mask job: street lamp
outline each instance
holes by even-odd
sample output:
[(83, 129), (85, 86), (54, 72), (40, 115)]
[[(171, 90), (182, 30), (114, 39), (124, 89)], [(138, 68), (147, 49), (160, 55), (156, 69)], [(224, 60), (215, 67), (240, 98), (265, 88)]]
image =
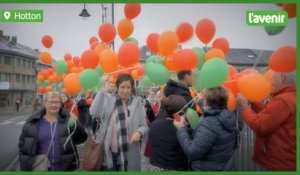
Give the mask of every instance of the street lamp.
[(83, 8), (81, 13), (78, 15), (84, 18), (88, 18), (87, 17), (91, 16), (88, 12), (85, 6), (85, 2), (84, 4), (84, 8)]

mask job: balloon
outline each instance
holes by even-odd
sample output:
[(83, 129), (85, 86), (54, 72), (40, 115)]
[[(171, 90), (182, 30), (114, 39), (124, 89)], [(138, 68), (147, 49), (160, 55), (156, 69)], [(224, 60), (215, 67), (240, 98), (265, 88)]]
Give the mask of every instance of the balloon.
[(282, 72), (286, 73), (288, 72), (292, 72), (296, 70), (296, 66), (297, 62), (296, 63), (297, 57), (297, 51), (295, 47), (286, 45), (274, 51), (270, 57), (269, 62), (269, 68), (276, 72)]
[(157, 84), (161, 85), (166, 83), (169, 79), (170, 78), (170, 74), (166, 67), (161, 64), (155, 63), (147, 63), (145, 67), (146, 71), (146, 75), (148, 76), (150, 80)]
[(199, 40), (205, 44), (208, 44), (210, 42), (214, 35), (216, 30), (214, 22), (211, 20), (206, 18), (201, 20), (197, 23), (195, 31)]
[(45, 78), (43, 75), (39, 75), (38, 74), (37, 79), (39, 82), (43, 82)]
[(92, 36), (91, 38), (90, 36), (89, 43), (90, 44), (91, 44), (95, 42), (99, 42), (97, 37), (96, 36)]
[(69, 71), (71, 71), (71, 70), (74, 65), (72, 61), (70, 60), (71, 61), (66, 61), (67, 65)]
[(191, 49), (183, 49), (174, 54), (174, 55), (173, 59), (176, 66), (180, 68), (182, 70), (190, 70), (196, 67), (198, 62), (198, 58), (196, 53)]
[(273, 71), (270, 69), (264, 73), (263, 76), (270, 84), (271, 86), (271, 92), (274, 92), (273, 79), (274, 75), (274, 71)]
[(151, 52), (152, 51), (153, 53), (157, 53), (158, 51), (158, 44), (159, 34), (155, 33), (151, 33), (147, 38), (147, 42), (146, 40), (147, 46)]
[(98, 76), (101, 77), (104, 73), (101, 67), (99, 66), (101, 65), (98, 65), (95, 70), (96, 71)]
[(43, 36), (41, 41), (44, 47), (48, 48), (48, 49), (52, 47), (53, 41), (52, 37), (49, 35), (45, 35)]
[(101, 24), (99, 28), (98, 33), (99, 36), (103, 42), (107, 42), (107, 43), (112, 41), (112, 39), (113, 41), (116, 35), (116, 30), (114, 26), (112, 25), (114, 24), (107, 23), (103, 23), (105, 24)]
[(212, 48), (216, 48), (221, 50), (224, 54), (224, 55), (228, 55), (227, 54), (229, 50), (229, 43), (226, 38), (220, 37), (221, 38), (217, 38), (216, 41), (215, 39), (212, 45)]
[(197, 54), (198, 60), (197, 66), (196, 66), (199, 71), (202, 67), (205, 61), (205, 53), (202, 49), (198, 47), (193, 47), (195, 48), (192, 48), (195, 53)]
[(131, 73), (131, 76), (136, 80), (137, 80), (142, 77), (138, 74), (137, 70), (133, 70)]
[(47, 69), (49, 75), (50, 75), (56, 72), (55, 71), (53, 68), (48, 68), (50, 69)]
[(178, 72), (176, 71), (182, 70), (180, 68), (175, 65), (174, 60), (173, 58), (175, 53), (179, 51), (177, 51), (175, 49), (174, 54), (172, 54), (166, 57), (166, 60), (165, 58), (164, 63), (166, 67), (169, 71), (173, 71)]
[(228, 95), (227, 108), (229, 111), (234, 111), (236, 107), (236, 98), (234, 94), (230, 91), (228, 91)]
[(48, 77), (48, 81), (51, 83), (54, 83), (58, 80), (56, 76), (54, 75), (52, 75)]
[(67, 73), (68, 71), (67, 63), (63, 60), (60, 60), (56, 61), (55, 68), (56, 66), (56, 73), (57, 75), (61, 75), (63, 73)]
[(86, 90), (92, 88), (97, 85), (99, 80), (97, 71), (91, 69), (87, 69), (80, 73), (80, 74), (79, 78), (81, 87)]
[(141, 5), (137, 3), (127, 3), (126, 5), (125, 3), (124, 9), (124, 13), (127, 19), (132, 19), (139, 15), (139, 14), (141, 11)]
[(93, 50), (87, 50), (83, 52), (81, 56), (81, 66), (86, 69), (90, 68), (93, 69), (97, 67), (99, 61), (97, 53)]
[(185, 115), (186, 115), (187, 121), (188, 119), (190, 126), (191, 124), (192, 129), (196, 129), (199, 123), (200, 118), (199, 117), (197, 113), (194, 109), (188, 108)]
[(252, 73), (259, 74), (260, 74), (258, 71), (252, 68), (246, 68), (241, 72), (240, 73), (245, 75), (248, 74)]
[(45, 80), (44, 79), (43, 86), (47, 86), (51, 84), (49, 81), (50, 80)]
[(186, 23), (181, 23), (176, 29), (176, 31), (178, 38), (181, 43), (183, 43), (187, 41), (192, 37), (193, 33), (193, 26), (191, 24), (184, 22)]
[(80, 92), (81, 88), (79, 78), (79, 74), (73, 73), (68, 74), (66, 77), (65, 77), (63, 81), (64, 85), (64, 87), (68, 93), (73, 94)]
[(149, 78), (148, 76), (144, 76), (143, 80), (142, 80), (144, 85), (148, 87), (150, 87), (154, 84), (153, 83)]
[(140, 51), (138, 47), (134, 44), (129, 42), (126, 42), (121, 45), (118, 52), (118, 60), (120, 65), (126, 67), (127, 67), (133, 64), (138, 63), (140, 56)]
[(76, 66), (73, 66), (70, 71), (72, 73), (80, 73), (80, 69)]
[(146, 61), (146, 64), (151, 63), (156, 63), (163, 64), (163, 57), (155, 55), (150, 56)]
[(139, 76), (143, 76), (145, 74), (145, 70), (144, 67), (138, 67), (137, 70), (137, 72)]
[(138, 46), (138, 43), (137, 39), (136, 39), (132, 37), (128, 38), (127, 38), (123, 41), (126, 42), (130, 42)]
[(115, 52), (111, 49), (107, 49), (102, 52), (100, 57), (101, 61), (100, 60), (101, 64), (101, 68), (102, 68), (104, 72), (109, 73), (117, 70), (118, 69), (118, 65), (119, 65), (117, 56)]
[(49, 92), (52, 91), (52, 86), (46, 86), (45, 88), (45, 92)]
[(247, 75), (242, 76), (244, 77), (239, 78), (237, 84), (238, 84), (238, 88), (241, 94), (243, 94), (249, 101), (254, 102), (260, 102), (266, 98), (270, 94), (271, 90), (271, 86), (270, 84), (262, 75), (258, 74), (251, 73)]
[(195, 80), (195, 87), (197, 91), (197, 92), (201, 92), (205, 87), (204, 86), (204, 82), (203, 77), (201, 71), (197, 71), (196, 73)]
[(264, 26), (264, 29), (269, 36), (271, 36), (279, 34), (285, 29), (285, 26)]
[(215, 48), (210, 49), (208, 52), (207, 52), (205, 56), (205, 60), (208, 61), (210, 59), (215, 58), (219, 58), (224, 59), (225, 57), (225, 56), (222, 50)]
[(291, 18), (296, 17), (296, 4), (283, 4), (283, 9), (282, 10), (286, 11), (288, 14), (288, 18)]
[(96, 51), (98, 55), (102, 53), (101, 52), (107, 49), (109, 49), (109, 45), (104, 43), (99, 44), (98, 42), (98, 44), (95, 48), (94, 50)]
[(227, 78), (228, 74), (228, 68), (227, 63), (223, 60), (221, 59), (215, 58), (207, 61), (203, 66), (201, 70), (201, 75), (203, 79), (204, 87), (211, 88), (217, 87), (221, 85)]
[(79, 66), (80, 64), (80, 58), (78, 56), (74, 56), (73, 58), (73, 62), (75, 66)]
[(68, 53), (67, 52), (64, 56), (64, 60), (67, 61), (73, 60), (72, 59), (72, 55)]
[(99, 45), (98, 41), (94, 41), (90, 46), (90, 49), (93, 50)]
[(45, 76), (43, 77), (48, 78), (49, 74), (49, 73), (46, 69), (42, 69), (39, 73), (39, 74)]
[(230, 90), (233, 94), (233, 95), (237, 95), (239, 92), (237, 84), (237, 79), (233, 79), (229, 77), (223, 84), (223, 86)]
[(177, 47), (179, 40), (176, 33), (171, 31), (167, 31), (163, 33), (162, 33), (158, 39), (158, 45), (159, 53), (165, 56), (166, 56), (172, 53)]
[(44, 87), (39, 87), (39, 91), (38, 89), (39, 93), (40, 94), (44, 94), (46, 91)]
[(229, 76), (233, 76), (234, 74), (238, 73), (238, 72), (235, 67), (229, 64), (228, 63)]
[(134, 29), (134, 25), (131, 20), (127, 19), (124, 19), (119, 22), (117, 27), (118, 33), (121, 39), (123, 40), (127, 38), (133, 33)]
[(51, 54), (47, 52), (41, 52), (39, 56), (41, 62), (45, 64), (52, 64), (52, 59), (53, 61)]

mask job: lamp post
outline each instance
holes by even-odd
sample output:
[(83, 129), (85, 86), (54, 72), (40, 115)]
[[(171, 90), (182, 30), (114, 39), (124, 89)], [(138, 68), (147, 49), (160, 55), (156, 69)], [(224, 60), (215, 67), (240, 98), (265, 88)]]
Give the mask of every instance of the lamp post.
[(84, 18), (85, 19), (90, 16), (91, 16), (87, 10), (84, 2), (84, 7), (79, 15), (80, 16)]

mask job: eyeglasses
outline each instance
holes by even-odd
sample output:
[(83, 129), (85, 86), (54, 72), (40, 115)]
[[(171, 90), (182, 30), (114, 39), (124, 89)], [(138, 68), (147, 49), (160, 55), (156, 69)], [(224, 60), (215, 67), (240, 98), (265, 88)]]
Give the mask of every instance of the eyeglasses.
[(51, 101), (46, 101), (48, 104), (53, 105), (53, 104), (58, 105), (62, 103), (61, 101), (53, 101), (49, 100)]

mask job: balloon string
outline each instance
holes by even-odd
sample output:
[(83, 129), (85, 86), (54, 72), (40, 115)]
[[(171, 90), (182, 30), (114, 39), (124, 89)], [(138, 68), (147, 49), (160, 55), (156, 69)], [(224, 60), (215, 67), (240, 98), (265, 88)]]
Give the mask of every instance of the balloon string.
[(183, 110), (188, 107), (191, 103), (193, 104), (196, 102), (194, 100), (198, 99), (198, 96), (195, 96), (193, 99), (188, 102), (185, 106), (180, 109), (177, 113), (184, 112)]
[(75, 106), (79, 100), (82, 96), (82, 91), (83, 93), (82, 89), (77, 96), (75, 100), (75, 102), (72, 106), (70, 112), (71, 114)]

